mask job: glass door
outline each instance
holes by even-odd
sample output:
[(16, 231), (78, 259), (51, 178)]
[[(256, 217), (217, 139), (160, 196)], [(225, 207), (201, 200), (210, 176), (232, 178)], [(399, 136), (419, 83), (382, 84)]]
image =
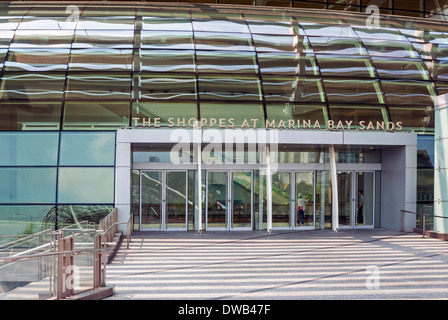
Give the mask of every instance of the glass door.
[(253, 178), (252, 171), (230, 171), (231, 181), (231, 197), (230, 199), (231, 229), (238, 229), (236, 228), (251, 230), (252, 228), (252, 194)]
[(163, 209), (162, 204), (163, 192), (162, 185), (162, 171), (141, 171), (140, 182), (141, 183), (140, 190), (140, 230), (144, 231), (151, 230), (162, 230), (162, 213)]
[(187, 212), (188, 206), (187, 201), (188, 197), (187, 182), (187, 171), (166, 171), (165, 194), (165, 199), (163, 200), (165, 203), (165, 222), (166, 230), (186, 230), (187, 226)]
[(294, 227), (298, 228), (305, 227), (314, 227), (315, 223), (315, 193), (314, 172), (295, 172), (295, 195), (294, 218)]
[(355, 227), (373, 227), (374, 223), (374, 195), (375, 185), (374, 176), (375, 178), (374, 172), (356, 172), (355, 179), (356, 179), (355, 184), (356, 188), (355, 190), (356, 194), (354, 206), (355, 210), (354, 215)]
[(338, 202), (339, 218), (339, 226), (343, 227), (345, 226), (352, 227), (353, 206), (352, 205), (353, 200), (352, 179), (352, 172), (337, 172), (338, 188), (338, 198), (339, 204)]
[(285, 227), (288, 228), (290, 227), (290, 220), (291, 212), (290, 201), (291, 197), (290, 192), (291, 192), (290, 179), (290, 172), (277, 172), (272, 175), (272, 224), (273, 228)]
[(218, 229), (225, 230), (229, 228), (228, 219), (228, 207), (227, 203), (228, 197), (228, 171), (207, 171), (207, 183), (206, 187), (207, 193), (206, 202), (207, 200), (206, 209), (206, 229)]

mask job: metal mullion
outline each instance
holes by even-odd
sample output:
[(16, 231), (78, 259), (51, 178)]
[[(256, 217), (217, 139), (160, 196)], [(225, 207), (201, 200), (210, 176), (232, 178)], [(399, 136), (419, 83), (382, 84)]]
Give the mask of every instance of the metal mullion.
[(201, 115), (200, 112), (201, 111), (200, 106), (199, 76), (198, 67), (197, 52), (196, 43), (195, 32), (193, 24), (193, 18), (192, 13), (190, 8), (188, 8), (189, 17), (191, 25), (192, 30), (193, 48), (194, 55), (195, 69), (195, 78), (196, 84), (195, 82), (196, 93), (197, 113), (197, 119), (200, 124)]
[[(242, 12), (240, 8), (238, 8), (240, 12), (241, 16), (245, 23), (249, 31), (250, 37), (254, 51), (255, 57), (255, 61), (257, 65), (257, 68), (258, 78), (260, 82), (259, 87), (260, 85), (261, 101), (263, 105), (264, 119), (264, 127), (268, 118), (267, 113), (267, 107), (263, 82), (258, 55), (257, 49), (255, 43), (251, 29), (248, 23), (243, 11)], [(252, 51), (248, 51), (246, 52), (250, 52)]]
[[(134, 85), (135, 81), (134, 74), (140, 75), (140, 60), (139, 58), (138, 63), (137, 69), (135, 64), (136, 58), (135, 60), (136, 52), (139, 56), (141, 45), (141, 33), (142, 19), (139, 13), (139, 3), (135, 5), (134, 18), (134, 34), (132, 54), (132, 61), (130, 74), (131, 80), (131, 86), (130, 90), (131, 94), (129, 102), (129, 125), (132, 126), (133, 104), (134, 101), (138, 101), (139, 96), (136, 99), (136, 89)], [(140, 86), (137, 87), (140, 88)]]

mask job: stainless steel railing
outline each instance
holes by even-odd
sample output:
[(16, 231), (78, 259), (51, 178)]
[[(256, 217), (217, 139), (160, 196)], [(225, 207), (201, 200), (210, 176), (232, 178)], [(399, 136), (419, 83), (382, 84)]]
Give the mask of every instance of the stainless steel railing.
[[(127, 247), (131, 241), (133, 218), (132, 214), (127, 222), (117, 222), (118, 212), (116, 208), (100, 222), (97, 230), (94, 223), (83, 222), (67, 226), (57, 231), (45, 230), (32, 235), (2, 236), (3, 240), (14, 236), (12, 241), (0, 245), (0, 300), (12, 297), (19, 299), (42, 299), (64, 299), (78, 293), (106, 286), (106, 265), (111, 252), (114, 248), (115, 242), (113, 242), (119, 224), (127, 224)], [(9, 283), (25, 283), (25, 286), (14, 286), (14, 288), (2, 288)]]
[(426, 217), (448, 219), (448, 217), (425, 213), (422, 207), (421, 207), (419, 211), (420, 212), (416, 212), (405, 210), (400, 210), (401, 220), (401, 224), (400, 231), (403, 232), (404, 228), (405, 213), (406, 214), (410, 214), (419, 215), (422, 227), (422, 234), (423, 238), (425, 237), (426, 227)]

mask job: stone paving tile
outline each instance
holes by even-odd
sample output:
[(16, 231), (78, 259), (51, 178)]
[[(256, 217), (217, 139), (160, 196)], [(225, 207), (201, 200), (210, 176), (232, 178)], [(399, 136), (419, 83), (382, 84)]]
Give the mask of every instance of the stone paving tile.
[(108, 299), (178, 299), (182, 300), (223, 299), (280, 299), (284, 300), (297, 299), (448, 299), (448, 242), (431, 238), (424, 238), (420, 235), (381, 229), (367, 230), (341, 230), (335, 233), (330, 230), (267, 233), (263, 232), (206, 232), (201, 235), (193, 232), (168, 232), (140, 233), (134, 235), (129, 250), (123, 244), (112, 263), (107, 266), (107, 285), (115, 286), (115, 295)]

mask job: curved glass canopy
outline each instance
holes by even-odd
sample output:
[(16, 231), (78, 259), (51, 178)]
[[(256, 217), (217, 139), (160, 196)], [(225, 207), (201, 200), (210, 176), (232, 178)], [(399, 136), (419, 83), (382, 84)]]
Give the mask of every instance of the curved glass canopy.
[(168, 126), (170, 117), (185, 119), (215, 117), (234, 118), (235, 126), (249, 116), (257, 118), (260, 126), (273, 119), (300, 120), (312, 110), (313, 118), (326, 120), (351, 119), (402, 122), (404, 129), (425, 132), (433, 132), (434, 97), (445, 92), (448, 85), (448, 24), (440, 21), (392, 16), (381, 16), (379, 28), (371, 29), (366, 26), (366, 14), (305, 9), (176, 3), (140, 3), (118, 4), (73, 3), (78, 10), (68, 11), (69, 2), (51, 4), (15, 3), (0, 8), (0, 130), (105, 130), (134, 125), (132, 118), (160, 118), (160, 126)]

